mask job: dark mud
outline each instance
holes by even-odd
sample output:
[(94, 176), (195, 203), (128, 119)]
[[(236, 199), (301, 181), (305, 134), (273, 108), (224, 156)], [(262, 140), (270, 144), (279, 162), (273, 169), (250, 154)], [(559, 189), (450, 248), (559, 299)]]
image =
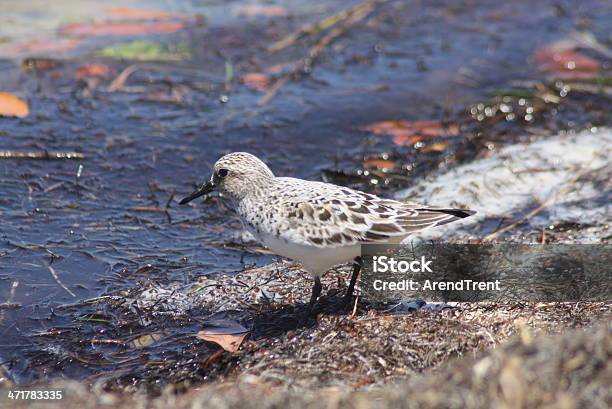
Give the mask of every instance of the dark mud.
[[(252, 327), (259, 346), (280, 341), (281, 333), (298, 329), (293, 321), (300, 296), (258, 307), (259, 321), (252, 314), (252, 298), (235, 305), (216, 305), (213, 298), (186, 297), (173, 301), (175, 310), (159, 310), (164, 303), (142, 305), (144, 289), (174, 295), (216, 274), (233, 275), (251, 265), (266, 266), (273, 258), (242, 239), (239, 225), (214, 198), (180, 209), (176, 200), (205, 178), (213, 161), (226, 151), (245, 150), (263, 157), (277, 174), (332, 181), (387, 195), (412, 184), (421, 177), (479, 157), (503, 145), (545, 137), (561, 130), (581, 130), (610, 124), (609, 59), (602, 58), (602, 79), (594, 89), (581, 82), (567, 93), (566, 84), (539, 72), (530, 57), (536, 47), (564, 38), (571, 29), (589, 29), (603, 42), (610, 41), (610, 8), (605, 2), (589, 1), (577, 7), (568, 2), (438, 2), (434, 3), (386, 2), (332, 43), (305, 71), (295, 76), (264, 106), (257, 105), (264, 94), (244, 85), (243, 75), (256, 72), (270, 73), (273, 66), (298, 61), (320, 36), (307, 37), (272, 55), (265, 48), (308, 22), (315, 22), (351, 4), (340, 1), (314, 7), (296, 6), (296, 19), (198, 19), (178, 33), (152, 38), (163, 44), (186, 44), (192, 56), (178, 62), (141, 62), (94, 57), (95, 50), (112, 42), (108, 39), (94, 39), (63, 57), (51, 54), (0, 58), (0, 88), (26, 97), (33, 113), (23, 119), (0, 118), (0, 150), (24, 152), (78, 152), (83, 160), (0, 160), (0, 241), (1, 357), (7, 377), (19, 384), (61, 376), (102, 382), (109, 388), (142, 387), (159, 392), (166, 384), (197, 383), (239, 372), (238, 357), (215, 355), (217, 348), (192, 337), (211, 314), (227, 309), (246, 311), (234, 318)], [(387, 135), (376, 135), (362, 129), (380, 120), (436, 120), (458, 126), (459, 133), (405, 146), (395, 145)], [(90, 62), (104, 63), (111, 69), (107, 77), (76, 79), (77, 69)], [(278, 334), (262, 323), (281, 321)], [(302, 279), (302, 287), (291, 291), (306, 292), (311, 285)], [(491, 346), (477, 343), (461, 352)], [(239, 359), (248, 363), (250, 354), (242, 351)], [(381, 160), (393, 164), (393, 171), (381, 166)], [(511, 106), (512, 120), (500, 105)], [(443, 141), (443, 148), (426, 149)], [(270, 79), (283, 78), (282, 69)], [(121, 81), (128, 68), (134, 72)], [(369, 310), (365, 303), (359, 316)], [(275, 317), (278, 308), (288, 309)]]

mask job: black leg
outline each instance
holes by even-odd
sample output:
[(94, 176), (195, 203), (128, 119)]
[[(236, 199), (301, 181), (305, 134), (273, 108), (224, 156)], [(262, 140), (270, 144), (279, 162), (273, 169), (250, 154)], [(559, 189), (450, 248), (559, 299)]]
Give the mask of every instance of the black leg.
[(350, 304), (354, 290), (354, 288), (362, 266), (362, 261), (361, 257), (356, 257), (354, 261), (354, 266), (353, 271), (349, 285), (346, 293), (344, 298), (344, 302), (347, 307)]
[(320, 277), (316, 276), (315, 279), (314, 285), (312, 289), (311, 299), (310, 299), (308, 307), (306, 314), (306, 319), (312, 314), (313, 308), (321, 292), (322, 288)]

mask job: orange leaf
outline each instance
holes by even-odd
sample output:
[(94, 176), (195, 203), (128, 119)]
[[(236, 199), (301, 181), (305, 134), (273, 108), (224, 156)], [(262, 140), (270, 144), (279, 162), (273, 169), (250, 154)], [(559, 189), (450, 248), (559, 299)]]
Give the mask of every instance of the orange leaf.
[(186, 23), (182, 21), (164, 21), (154, 22), (150, 21), (134, 22), (109, 21), (105, 22), (83, 23), (75, 23), (66, 25), (60, 30), (62, 34), (76, 36), (81, 36), (85, 37), (92, 36), (120, 36), (141, 35), (155, 33), (169, 33), (178, 31), (186, 27)]
[(26, 117), (29, 113), (29, 108), (27, 103), (21, 99), (12, 94), (4, 92), (0, 92), (0, 116), (13, 117)]
[(80, 66), (77, 70), (76, 73), (76, 78), (81, 79), (90, 77), (94, 77), (105, 78), (110, 75), (111, 71), (110, 67), (105, 64), (99, 63), (91, 63)]
[(105, 10), (108, 16), (125, 19), (136, 20), (155, 20), (176, 18), (178, 15), (174, 13), (158, 10), (147, 10), (128, 7), (111, 7)]
[(252, 17), (260, 16), (269, 17), (285, 17), (289, 16), (289, 11), (285, 8), (281, 6), (268, 5), (258, 4), (245, 4), (247, 5), (242, 5), (237, 8), (237, 15), (241, 16)]
[(221, 320), (210, 320), (205, 323), (206, 327), (197, 333), (197, 338), (218, 344), (225, 350), (229, 352), (236, 352), (249, 333), (249, 330), (237, 322), (230, 320)]
[(396, 165), (394, 161), (383, 159), (369, 159), (364, 161), (363, 166), (367, 168), (381, 169), (386, 170), (390, 170), (394, 169)]
[(445, 151), (448, 147), (448, 143), (446, 142), (438, 142), (440, 143), (436, 143), (430, 144), (424, 147), (424, 148), (420, 151), (425, 153), (430, 152), (441, 152)]
[(197, 337), (203, 340), (215, 343), (221, 346), (225, 351), (230, 352), (236, 352), (248, 334), (249, 333), (235, 334), (219, 334), (209, 333), (205, 330), (201, 330), (203, 331), (198, 332)]
[(579, 78), (590, 78), (595, 77), (601, 68), (600, 62), (586, 55), (574, 50), (568, 49), (557, 50), (553, 47), (545, 46), (536, 50), (533, 56), (539, 70), (557, 77), (568, 79)]
[(24, 54), (35, 54), (64, 52), (72, 49), (79, 45), (81, 41), (77, 39), (30, 39), (17, 43), (0, 46), (0, 56), (4, 56), (9, 57)]
[(294, 66), (296, 64), (293, 62), (286, 62), (284, 63), (274, 64), (266, 69), (266, 72), (270, 74), (280, 74)]
[(270, 79), (267, 75), (260, 73), (249, 73), (242, 76), (242, 80), (245, 85), (250, 88), (259, 91), (266, 91), (270, 84)]
[(394, 120), (390, 121), (383, 121), (366, 126), (364, 129), (378, 135), (389, 135), (393, 138), (393, 142), (398, 145), (411, 145), (424, 140), (442, 136), (457, 136), (459, 133), (459, 126), (455, 124), (442, 125), (440, 122), (427, 120), (415, 121)]

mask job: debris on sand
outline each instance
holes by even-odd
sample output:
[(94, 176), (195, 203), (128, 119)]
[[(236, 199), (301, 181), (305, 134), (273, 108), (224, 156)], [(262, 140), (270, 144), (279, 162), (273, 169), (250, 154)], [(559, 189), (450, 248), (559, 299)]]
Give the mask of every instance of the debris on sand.
[(112, 391), (145, 391), (153, 395), (161, 393), (165, 388), (255, 376), (266, 382), (310, 388), (378, 384), (409, 377), (442, 364), (452, 358), (466, 356), (495, 347), (518, 332), (517, 321), (535, 333), (557, 332), (572, 327), (582, 327), (610, 316), (610, 305), (603, 303), (533, 303), (511, 304), (487, 303), (459, 303), (453, 308), (392, 312), (387, 305), (376, 305), (362, 299), (352, 315), (340, 307), (349, 272), (341, 269), (333, 270), (323, 277), (323, 294), (316, 308), (318, 318), (304, 327), (301, 323), (311, 285), (311, 278), (294, 263), (281, 262), (247, 270), (233, 276), (202, 277), (196, 284), (163, 284), (162, 270), (149, 272), (149, 280), (141, 281), (129, 290), (122, 290), (91, 301), (58, 308), (56, 313), (74, 317), (72, 324), (49, 329), (30, 338), (32, 345), (26, 352), (29, 366), (37, 372), (51, 375), (77, 366), (90, 374), (86, 381)]
[[(445, 407), (468, 408), (499, 407), (608, 407), (610, 402), (609, 378), (612, 374), (612, 333), (608, 324), (571, 331), (562, 334), (534, 336), (523, 322), (518, 322), (519, 333), (509, 341), (492, 350), (449, 362), (435, 371), (428, 371), (385, 386), (377, 384), (371, 385), (372, 379), (366, 375), (357, 373), (352, 376), (357, 382), (340, 386), (307, 388), (291, 383), (282, 372), (278, 372), (276, 378), (248, 374), (226, 382), (209, 384), (177, 396), (175, 388), (167, 389), (161, 396), (154, 398), (143, 396), (108, 392), (98, 388), (90, 389), (80, 383), (72, 381), (55, 383), (52, 388), (63, 388), (66, 397), (60, 402), (48, 402), (49, 408), (101, 408), (110, 405), (116, 408), (144, 407), (207, 408), (324, 408), (356, 407), (363, 408), (438, 408)], [(300, 369), (308, 355), (294, 361), (294, 370)], [(341, 380), (344, 374), (333, 373), (328, 375)], [(383, 368), (386, 363), (383, 359), (376, 365)], [(407, 349), (405, 356), (410, 358), (411, 352)], [(325, 340), (311, 340), (318, 344)]]

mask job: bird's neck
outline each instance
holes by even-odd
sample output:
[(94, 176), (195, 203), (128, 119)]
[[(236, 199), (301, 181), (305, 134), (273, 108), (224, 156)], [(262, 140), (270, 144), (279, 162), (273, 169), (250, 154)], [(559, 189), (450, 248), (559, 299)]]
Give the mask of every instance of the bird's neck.
[(271, 187), (275, 184), (273, 179), (261, 180), (253, 180), (243, 191), (235, 192), (235, 194), (226, 197), (226, 200), (230, 206), (240, 214), (246, 212), (249, 208), (254, 209), (263, 206), (267, 206), (270, 196)]

